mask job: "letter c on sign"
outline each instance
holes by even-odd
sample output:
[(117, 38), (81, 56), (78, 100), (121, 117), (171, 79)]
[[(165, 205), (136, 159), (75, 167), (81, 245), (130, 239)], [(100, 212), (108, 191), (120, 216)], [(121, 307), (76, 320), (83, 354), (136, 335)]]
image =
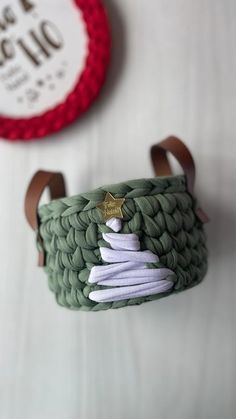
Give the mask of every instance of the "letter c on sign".
[(14, 52), (15, 54), (14, 48), (12, 42), (8, 39), (4, 38), (0, 43), (0, 51), (2, 58), (1, 60), (0, 58), (0, 66), (4, 65), (6, 61), (6, 60), (10, 59), (14, 57)]

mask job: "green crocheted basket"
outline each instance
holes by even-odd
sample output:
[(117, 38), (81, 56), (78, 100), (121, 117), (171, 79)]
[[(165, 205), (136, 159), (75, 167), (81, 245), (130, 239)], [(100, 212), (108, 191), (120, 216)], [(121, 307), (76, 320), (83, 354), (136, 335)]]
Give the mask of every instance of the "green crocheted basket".
[[(62, 174), (39, 171), (32, 180), (27, 191), (25, 205), (27, 219), (37, 234), (37, 241), (39, 253), (39, 265), (43, 266), (48, 276), (49, 287), (54, 293), (59, 304), (70, 309), (95, 311), (134, 305), (160, 298), (196, 285), (202, 280), (207, 270), (207, 258), (206, 239), (203, 227), (208, 218), (198, 206), (193, 194), (195, 167), (191, 154), (183, 143), (175, 137), (170, 138), (152, 147), (151, 155), (157, 177), (150, 179), (140, 179), (102, 187), (90, 192), (66, 198), (64, 182)], [(173, 176), (167, 157), (167, 151), (171, 152), (183, 167), (185, 175)], [(47, 185), (50, 189), (52, 202), (37, 208), (42, 193)]]

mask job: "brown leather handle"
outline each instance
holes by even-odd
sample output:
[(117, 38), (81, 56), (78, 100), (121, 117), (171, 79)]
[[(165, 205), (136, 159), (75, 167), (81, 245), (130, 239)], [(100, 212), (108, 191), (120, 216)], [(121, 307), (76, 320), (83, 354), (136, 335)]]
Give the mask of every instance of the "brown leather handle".
[[(187, 183), (187, 188), (189, 193), (194, 197), (194, 187), (196, 174), (196, 170), (194, 160), (189, 150), (185, 144), (178, 138), (174, 136), (171, 136), (151, 147), (151, 157), (155, 172), (156, 176), (167, 176), (173, 174), (167, 155), (168, 151), (175, 157), (180, 164), (183, 170), (186, 177)], [(196, 208), (195, 212), (199, 219), (204, 223), (209, 221), (208, 217), (201, 208)]]
[(38, 207), (41, 197), (46, 187), (48, 187), (50, 192), (50, 196), (51, 200), (61, 198), (66, 196), (66, 190), (64, 178), (62, 174), (58, 172), (51, 172), (39, 170), (33, 177), (28, 187), (25, 198), (25, 214), (28, 222), (34, 231), (35, 230), (37, 233), (37, 238), (39, 246), (39, 253), (38, 266), (44, 266), (44, 253), (42, 245), (42, 240), (39, 233), (39, 228)]

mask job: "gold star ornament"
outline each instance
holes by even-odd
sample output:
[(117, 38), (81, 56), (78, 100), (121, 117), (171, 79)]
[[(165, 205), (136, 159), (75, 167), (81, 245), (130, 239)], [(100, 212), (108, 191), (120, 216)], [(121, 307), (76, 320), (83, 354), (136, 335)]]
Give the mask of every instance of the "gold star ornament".
[(107, 193), (104, 200), (104, 201), (96, 205), (96, 207), (102, 210), (105, 221), (107, 221), (112, 218), (114, 217), (119, 218), (123, 218), (122, 207), (125, 201), (125, 199), (119, 198), (117, 199), (112, 196), (113, 195), (108, 192)]

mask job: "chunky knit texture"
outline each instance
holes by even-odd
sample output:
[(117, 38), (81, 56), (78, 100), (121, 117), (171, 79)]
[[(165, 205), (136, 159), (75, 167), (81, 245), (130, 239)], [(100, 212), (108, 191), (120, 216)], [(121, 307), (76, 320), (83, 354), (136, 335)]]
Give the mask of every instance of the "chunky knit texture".
[[(147, 179), (134, 180), (118, 184), (105, 186), (88, 193), (53, 201), (39, 208), (40, 232), (43, 241), (46, 254), (46, 265), (45, 269), (48, 275), (49, 287), (55, 294), (57, 302), (61, 305), (71, 309), (96, 311), (139, 304), (146, 301), (154, 300), (172, 293), (181, 291), (197, 284), (203, 279), (207, 269), (207, 259), (206, 240), (202, 224), (197, 218), (194, 211), (196, 203), (192, 196), (187, 192), (185, 176), (172, 176)], [(90, 284), (88, 280), (90, 271), (93, 266), (103, 264), (99, 248), (110, 246), (102, 237), (102, 233), (113, 232), (106, 225), (101, 212), (95, 205), (103, 200), (108, 191), (116, 198), (126, 198), (122, 209), (124, 215), (122, 233), (136, 233), (139, 237), (142, 250), (149, 250), (158, 255), (161, 261), (156, 264), (150, 264), (149, 268), (158, 267), (165, 267), (171, 269), (175, 273), (173, 289), (167, 293), (109, 303), (96, 303), (88, 298), (90, 292), (101, 288), (101, 286)]]

